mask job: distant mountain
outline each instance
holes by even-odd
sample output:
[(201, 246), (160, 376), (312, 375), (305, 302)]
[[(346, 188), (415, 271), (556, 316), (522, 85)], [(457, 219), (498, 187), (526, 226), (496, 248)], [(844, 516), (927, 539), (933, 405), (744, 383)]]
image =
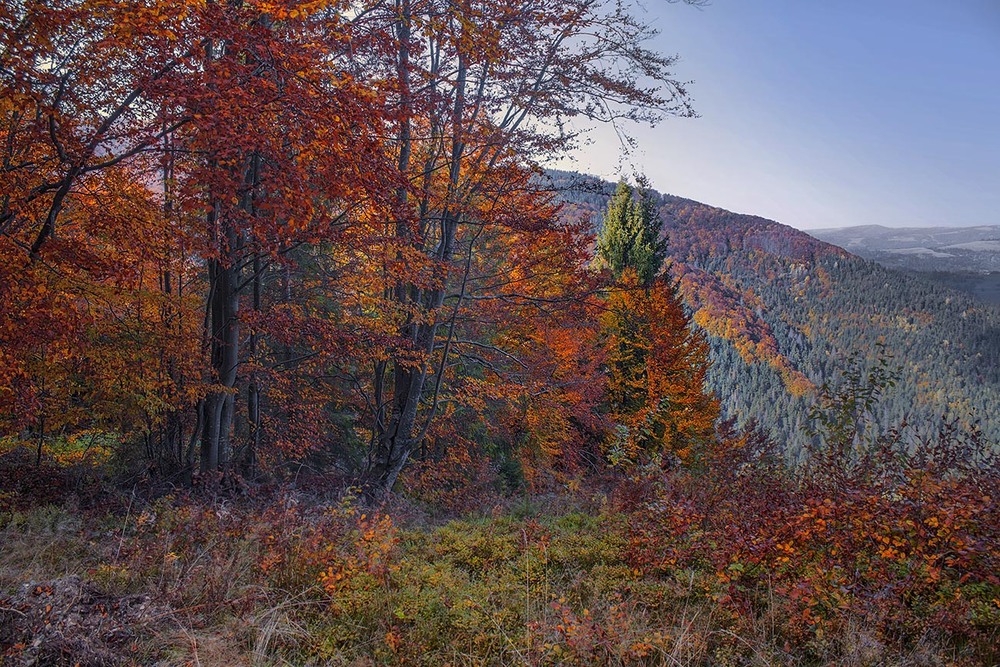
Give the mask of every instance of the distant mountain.
[[(1000, 437), (1000, 311), (991, 305), (910, 274), (891, 270), (788, 226), (756, 216), (738, 214), (682, 198), (656, 194), (670, 248), (669, 268), (696, 322), (710, 336), (713, 364), (710, 382), (722, 402), (725, 414), (743, 422), (756, 418), (796, 453), (807, 439), (802, 430), (817, 387), (836, 378), (854, 356), (864, 364), (874, 364), (882, 343), (901, 372), (899, 383), (885, 396), (878, 419), (887, 427), (906, 419), (919, 433), (932, 434), (944, 415), (970, 427), (977, 423), (992, 442)], [(564, 172), (551, 172), (552, 186), (566, 203), (565, 216), (590, 218), (596, 226), (614, 185), (592, 177)], [(953, 246), (991, 240), (959, 234), (943, 240)], [(902, 230), (882, 229), (887, 240)]]
[[(933, 269), (949, 268), (967, 270), (1000, 270), (1000, 226), (901, 228), (892, 228), (879, 225), (867, 225), (853, 227), (806, 230), (809, 235), (840, 247), (866, 258), (873, 253), (884, 253), (901, 258), (912, 257), (945, 261), (954, 260), (949, 264), (937, 264)], [(919, 268), (915, 265), (904, 268)]]
[(808, 230), (808, 234), (887, 267), (925, 274), (924, 278), (974, 295), (992, 303), (1000, 304), (1000, 226), (984, 226), (957, 228), (940, 227), (918, 228), (890, 228), (876, 225), (830, 229)]

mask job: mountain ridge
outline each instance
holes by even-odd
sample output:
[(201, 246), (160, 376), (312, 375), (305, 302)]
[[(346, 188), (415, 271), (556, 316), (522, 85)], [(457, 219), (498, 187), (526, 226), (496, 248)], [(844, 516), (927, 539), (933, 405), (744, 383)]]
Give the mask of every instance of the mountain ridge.
[[(802, 429), (817, 389), (825, 383), (835, 383), (852, 358), (866, 368), (878, 363), (878, 349), (886, 349), (901, 374), (897, 385), (878, 408), (877, 421), (884, 430), (907, 421), (922, 437), (932, 437), (943, 417), (971, 430), (980, 426), (994, 443), (1000, 436), (1000, 426), (984, 418), (1000, 412), (1000, 372), (994, 359), (1000, 359), (1000, 311), (961, 292), (911, 274), (894, 271), (798, 229), (756, 215), (734, 213), (685, 198), (653, 192), (668, 241), (668, 268), (695, 322), (707, 334), (712, 348), (713, 369), (708, 381), (723, 402), (723, 414), (745, 424), (754, 421), (771, 424), (775, 436), (785, 442), (794, 457), (809, 440)], [(550, 173), (566, 217), (588, 219), (597, 227), (612, 183), (570, 172)], [(580, 195), (574, 194), (574, 181), (585, 184)]]

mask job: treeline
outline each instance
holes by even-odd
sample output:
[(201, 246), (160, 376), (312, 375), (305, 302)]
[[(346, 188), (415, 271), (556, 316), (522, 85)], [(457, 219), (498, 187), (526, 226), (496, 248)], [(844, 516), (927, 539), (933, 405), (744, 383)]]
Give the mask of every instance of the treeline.
[[(374, 490), (391, 487), (403, 467), (414, 458), (469, 477), (489, 459), (510, 467), (512, 479), (580, 465), (644, 402), (630, 398), (626, 408), (609, 400), (605, 360), (613, 334), (600, 319), (616, 277), (590, 269), (591, 227), (560, 222), (552, 196), (534, 180), (535, 164), (572, 146), (571, 119), (648, 121), (691, 113), (685, 89), (670, 73), (674, 61), (644, 48), (652, 33), (617, 2), (585, 0), (518, 3), (415, 0), (365, 3), (293, 0), (187, 3), (160, 0), (5, 2), (0, 15), (0, 434), (34, 448), (37, 461), (59, 442), (81, 432), (120, 436), (123, 451), (144, 456), (157, 471), (191, 480), (194, 473), (252, 472), (321, 451), (327, 462)], [(621, 379), (625, 393), (645, 391), (633, 373)], [(669, 292), (652, 309), (673, 308)]]
[[(669, 266), (694, 320), (707, 334), (712, 350), (708, 383), (722, 400), (722, 413), (742, 424), (755, 420), (786, 444), (792, 458), (802, 459), (807, 445), (816, 439), (808, 435), (808, 412), (823, 384), (836, 384), (852, 358), (866, 371), (885, 358), (899, 375), (878, 404), (873, 418), (882, 430), (906, 424), (914, 437), (934, 437), (943, 420), (981, 431), (988, 441), (1000, 442), (1000, 426), (992, 418), (1000, 409), (1000, 315), (994, 307), (915, 276), (889, 270), (783, 225), (755, 216), (737, 214), (669, 195), (655, 195), (668, 245)], [(553, 187), (569, 202), (568, 213), (595, 222), (612, 186), (592, 178), (566, 172), (552, 172)]]

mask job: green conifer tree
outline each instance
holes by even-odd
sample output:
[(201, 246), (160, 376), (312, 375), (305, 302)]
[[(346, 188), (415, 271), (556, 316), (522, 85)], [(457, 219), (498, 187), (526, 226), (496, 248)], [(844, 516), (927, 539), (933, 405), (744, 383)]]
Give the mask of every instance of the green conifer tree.
[(619, 183), (610, 201), (597, 242), (597, 254), (599, 265), (608, 267), (617, 280), (627, 268), (634, 269), (642, 286), (648, 288), (656, 277), (666, 256), (667, 241), (661, 238), (662, 223), (644, 177), (639, 177), (637, 194), (623, 178)]

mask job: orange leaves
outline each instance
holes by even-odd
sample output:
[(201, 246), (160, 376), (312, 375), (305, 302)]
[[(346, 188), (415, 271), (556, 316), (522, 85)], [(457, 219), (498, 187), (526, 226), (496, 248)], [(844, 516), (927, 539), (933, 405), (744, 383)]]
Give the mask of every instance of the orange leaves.
[(985, 467), (976, 472), (944, 471), (920, 464), (920, 454), (898, 461), (890, 474), (855, 475), (831, 486), (825, 480), (770, 473), (745, 459), (719, 459), (701, 476), (679, 470), (653, 487), (631, 513), (631, 539), (634, 563), (646, 567), (657, 563), (671, 573), (690, 570), (716, 572), (716, 601), (739, 616), (740, 622), (753, 623), (758, 610), (767, 609), (780, 624), (773, 629), (797, 642), (814, 641), (864, 625), (878, 637), (924, 637), (927, 632), (945, 628), (963, 641), (977, 636), (996, 614), (989, 609), (998, 589), (996, 544), (1000, 506), (994, 497), (987, 501), (976, 488), (996, 489), (995, 468)]
[(714, 437), (714, 423), (718, 416), (718, 403), (705, 392), (704, 383), (708, 366), (707, 347), (702, 337), (692, 330), (677, 296), (666, 282), (658, 280), (647, 290), (640, 287), (633, 271), (627, 270), (612, 291), (601, 321), (608, 336), (609, 397), (614, 407), (613, 418), (627, 428), (623, 455), (631, 461), (641, 449), (650, 453), (673, 454), (690, 463), (696, 451)]
[(392, 557), (398, 542), (397, 530), (389, 515), (380, 514), (371, 517), (362, 513), (357, 520), (356, 528), (342, 544), (333, 544), (327, 559), (330, 564), (319, 574), (318, 581), (330, 598), (331, 607), (334, 612), (348, 611), (361, 601), (356, 594), (366, 588), (370, 590), (386, 585), (392, 566)]
[(277, 21), (301, 19), (305, 19), (336, 6), (344, 4), (342, 0), (258, 0), (251, 5), (256, 11), (268, 16)]

